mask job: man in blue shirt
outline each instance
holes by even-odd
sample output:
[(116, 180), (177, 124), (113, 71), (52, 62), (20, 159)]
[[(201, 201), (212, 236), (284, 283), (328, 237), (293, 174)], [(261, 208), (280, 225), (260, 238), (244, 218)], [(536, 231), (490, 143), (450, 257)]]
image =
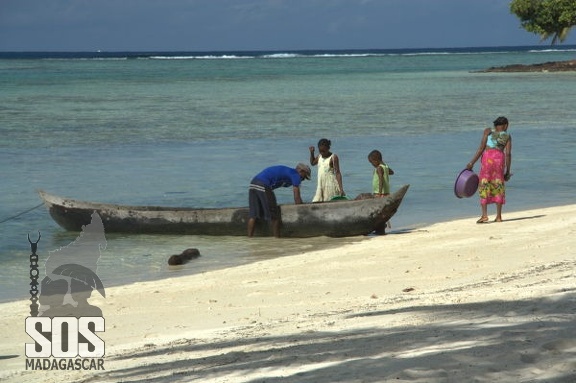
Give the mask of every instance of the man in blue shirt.
[(272, 230), (274, 237), (280, 237), (280, 214), (275, 194), (273, 190), (282, 187), (293, 186), (294, 200), (295, 204), (301, 204), (300, 184), (305, 179), (310, 179), (311, 173), (310, 167), (300, 162), (295, 168), (280, 165), (268, 167), (255, 176), (252, 180), (249, 187), (249, 209), (248, 232), (249, 237), (253, 236), (257, 219), (263, 219), (271, 223)]

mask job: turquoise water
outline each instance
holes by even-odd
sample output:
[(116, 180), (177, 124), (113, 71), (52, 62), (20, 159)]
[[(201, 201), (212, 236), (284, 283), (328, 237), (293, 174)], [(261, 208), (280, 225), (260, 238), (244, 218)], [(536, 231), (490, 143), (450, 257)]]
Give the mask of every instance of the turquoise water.
[[(558, 50), (528, 48), (415, 51), (268, 53), (157, 54), (88, 56), (79, 54), (45, 55), (0, 55), (0, 170), (3, 178), (0, 199), (0, 278), (2, 285), (0, 301), (28, 296), (28, 233), (42, 232), (38, 253), (45, 259), (49, 251), (72, 242), (77, 234), (62, 231), (42, 207), (20, 214), (40, 204), (36, 189), (79, 199), (116, 203), (208, 207), (247, 205), (247, 185), (252, 176), (268, 165), (307, 162), (308, 148), (324, 136), (332, 140), (332, 150), (340, 156), (345, 190), (352, 196), (370, 189), (372, 167), (365, 158), (370, 150), (379, 149), (396, 173), (391, 180), (393, 189), (403, 184), (412, 185), (397, 215), (392, 220), (394, 233), (453, 218), (474, 217), (479, 213), (477, 198), (457, 199), (452, 192), (455, 177), (475, 153), (483, 130), (498, 115), (507, 115), (513, 140), (513, 179), (508, 185), (507, 211), (575, 203), (576, 73), (477, 73), (491, 66), (573, 59), (576, 47)], [(180, 236), (108, 235), (108, 248), (102, 255), (98, 273), (106, 286), (151, 279), (171, 277), (347, 243), (356, 239), (259, 239)], [(168, 269), (167, 257), (188, 247), (199, 247), (204, 257), (182, 268)], [(303, 187), (304, 200), (310, 201), (315, 190), (315, 177)], [(276, 192), (281, 203), (292, 203), (291, 189)]]

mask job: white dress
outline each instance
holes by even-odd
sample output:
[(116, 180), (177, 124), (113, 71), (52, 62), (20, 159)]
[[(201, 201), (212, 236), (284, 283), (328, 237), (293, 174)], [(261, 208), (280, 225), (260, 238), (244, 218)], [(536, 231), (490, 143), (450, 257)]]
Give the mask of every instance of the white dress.
[(342, 195), (341, 193), (334, 170), (330, 165), (333, 154), (329, 158), (324, 158), (320, 155), (318, 159), (318, 181), (316, 193), (313, 199), (313, 202), (319, 202), (330, 201), (333, 197)]

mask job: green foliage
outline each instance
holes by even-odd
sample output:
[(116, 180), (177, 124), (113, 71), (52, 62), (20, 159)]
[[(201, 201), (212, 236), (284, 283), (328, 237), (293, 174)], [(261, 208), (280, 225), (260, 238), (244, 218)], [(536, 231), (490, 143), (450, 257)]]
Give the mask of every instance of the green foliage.
[(552, 37), (551, 45), (555, 45), (558, 41), (563, 42), (566, 38), (570, 30), (576, 23), (576, 0), (512, 0), (510, 4), (510, 11), (516, 15), (521, 21), (521, 26), (528, 31), (540, 35), (542, 41)]

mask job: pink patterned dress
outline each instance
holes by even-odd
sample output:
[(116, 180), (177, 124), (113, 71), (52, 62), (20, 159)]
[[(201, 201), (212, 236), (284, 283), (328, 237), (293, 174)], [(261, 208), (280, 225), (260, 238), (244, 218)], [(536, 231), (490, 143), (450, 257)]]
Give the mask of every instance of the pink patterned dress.
[(494, 129), (487, 139), (486, 148), (482, 155), (481, 164), (481, 168), (479, 174), (479, 193), (481, 206), (494, 203), (499, 204), (505, 204), (505, 185), (504, 174), (506, 163), (504, 150), (510, 137), (506, 131), (499, 132)]

